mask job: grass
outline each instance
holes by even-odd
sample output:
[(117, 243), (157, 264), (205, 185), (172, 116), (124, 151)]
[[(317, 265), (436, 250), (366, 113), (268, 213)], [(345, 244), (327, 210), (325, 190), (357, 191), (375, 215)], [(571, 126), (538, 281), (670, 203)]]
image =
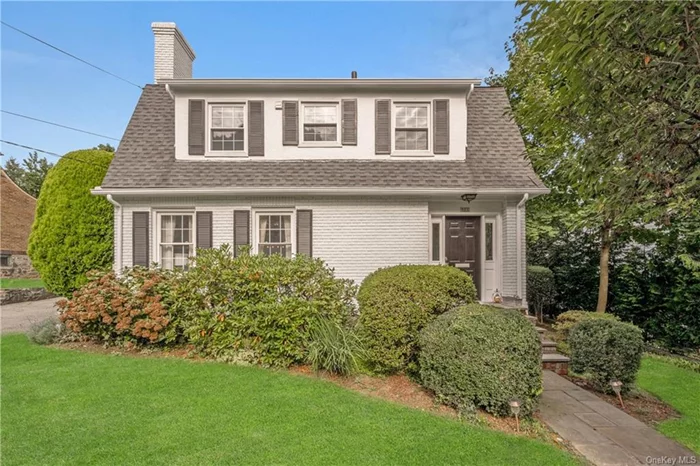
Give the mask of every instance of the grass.
[(321, 380), (258, 368), (174, 359), (143, 358), (89, 353), (31, 345), (23, 334), (4, 335), (0, 342), (2, 353), (2, 464), (317, 464), (538, 464), (578, 464), (576, 459), (556, 447), (521, 437), (510, 436), (358, 394)]
[(31, 288), (43, 288), (44, 286), (42, 280), (38, 278), (34, 279), (10, 279), (2, 278), (0, 281), (0, 289), (8, 289)]
[(677, 366), (661, 360), (645, 357), (642, 362), (642, 366), (638, 375), (637, 384), (643, 389), (669, 404), (682, 414), (682, 418), (663, 422), (656, 428), (664, 434), (678, 441), (696, 452), (700, 453), (700, 374)]

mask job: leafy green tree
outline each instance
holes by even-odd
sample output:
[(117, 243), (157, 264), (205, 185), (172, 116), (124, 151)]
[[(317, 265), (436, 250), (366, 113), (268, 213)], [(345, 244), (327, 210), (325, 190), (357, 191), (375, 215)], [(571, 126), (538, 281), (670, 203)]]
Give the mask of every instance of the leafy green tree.
[(110, 144), (108, 143), (106, 144), (99, 144), (95, 147), (92, 148), (95, 150), (101, 150), (113, 153), (117, 150)]
[(46, 175), (53, 166), (53, 164), (48, 162), (46, 158), (39, 158), (38, 153), (35, 151), (19, 163), (14, 157), (10, 157), (7, 161), (4, 168), (7, 174), (19, 187), (32, 196), (36, 198), (38, 197)]
[(28, 253), (34, 266), (39, 272), (48, 290), (66, 296), (87, 281), (86, 273), (92, 270), (109, 268), (112, 263), (113, 207), (105, 198), (91, 194), (89, 190), (101, 184), (114, 154), (105, 151), (91, 150), (79, 150), (67, 154), (49, 171), (38, 199), (35, 219), (29, 241)]
[(523, 12), (519, 26), (508, 49), (511, 67), (503, 76), (491, 76), (490, 83), (504, 85), (509, 92), (516, 119), (525, 136), (533, 166), (552, 189), (552, 195), (533, 201), (528, 234), (556, 234), (555, 225), (598, 231), (600, 246), (599, 288), (597, 310), (604, 312), (607, 306), (609, 263), (612, 245), (617, 238), (635, 234), (644, 225), (677, 222), (697, 207), (698, 181), (700, 177), (700, 107), (698, 23), (700, 14), (698, 4), (651, 2), (522, 2)]

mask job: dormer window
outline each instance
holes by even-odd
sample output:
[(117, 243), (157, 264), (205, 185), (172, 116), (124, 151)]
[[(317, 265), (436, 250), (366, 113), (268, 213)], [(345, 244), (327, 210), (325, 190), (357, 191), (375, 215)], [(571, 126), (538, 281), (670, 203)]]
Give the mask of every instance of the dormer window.
[(395, 122), (395, 133), (394, 150), (399, 151), (429, 151), (429, 134), (430, 128), (429, 113), (430, 103), (397, 103), (394, 108)]
[(339, 140), (338, 137), (339, 131), (338, 127), (339, 121), (339, 103), (301, 103), (301, 120), (303, 139), (303, 145), (321, 145), (325, 146), (338, 144)]
[(212, 104), (210, 107), (210, 143), (211, 151), (216, 152), (225, 152), (244, 151), (245, 143), (245, 104)]

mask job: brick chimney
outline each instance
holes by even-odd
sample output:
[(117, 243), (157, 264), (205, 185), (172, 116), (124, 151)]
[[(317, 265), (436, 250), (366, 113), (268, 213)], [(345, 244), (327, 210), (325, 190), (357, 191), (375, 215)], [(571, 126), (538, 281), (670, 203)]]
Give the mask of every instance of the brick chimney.
[(192, 78), (192, 64), (196, 57), (194, 52), (186, 40), (177, 27), (175, 23), (171, 22), (153, 22), (151, 25), (154, 35), (155, 42), (154, 53), (154, 77), (157, 84), (161, 79), (183, 78)]

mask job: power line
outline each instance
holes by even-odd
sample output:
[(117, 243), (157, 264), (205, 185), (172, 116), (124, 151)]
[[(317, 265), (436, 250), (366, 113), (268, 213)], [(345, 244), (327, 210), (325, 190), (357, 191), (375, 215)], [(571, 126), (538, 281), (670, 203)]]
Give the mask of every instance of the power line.
[(143, 90), (143, 87), (133, 82), (119, 76), (93, 64), (72, 54), (53, 45), (28, 33), (13, 26), (5, 22), (0, 20), (1, 24), (10, 28), (22, 34), (47, 46), (55, 50), (81, 62), (89, 66), (138, 88)]
[(3, 114), (4, 113), (23, 118), (36, 121), (55, 126), (83, 133), (117, 141), (121, 141), (119, 139), (104, 135), (72, 127), (48, 121), (32, 117), (25, 115), (12, 112), (11, 111), (1, 110)]
[(99, 164), (93, 163), (89, 161), (83, 160), (76, 158), (70, 157), (66, 155), (62, 155), (52, 152), (25, 145), (20, 144), (13, 142), (0, 139), (0, 142), (3, 143), (22, 148), (39, 152), (56, 157), (60, 159), (66, 158), (66, 159), (88, 164), (96, 167), (104, 168), (104, 166)]

